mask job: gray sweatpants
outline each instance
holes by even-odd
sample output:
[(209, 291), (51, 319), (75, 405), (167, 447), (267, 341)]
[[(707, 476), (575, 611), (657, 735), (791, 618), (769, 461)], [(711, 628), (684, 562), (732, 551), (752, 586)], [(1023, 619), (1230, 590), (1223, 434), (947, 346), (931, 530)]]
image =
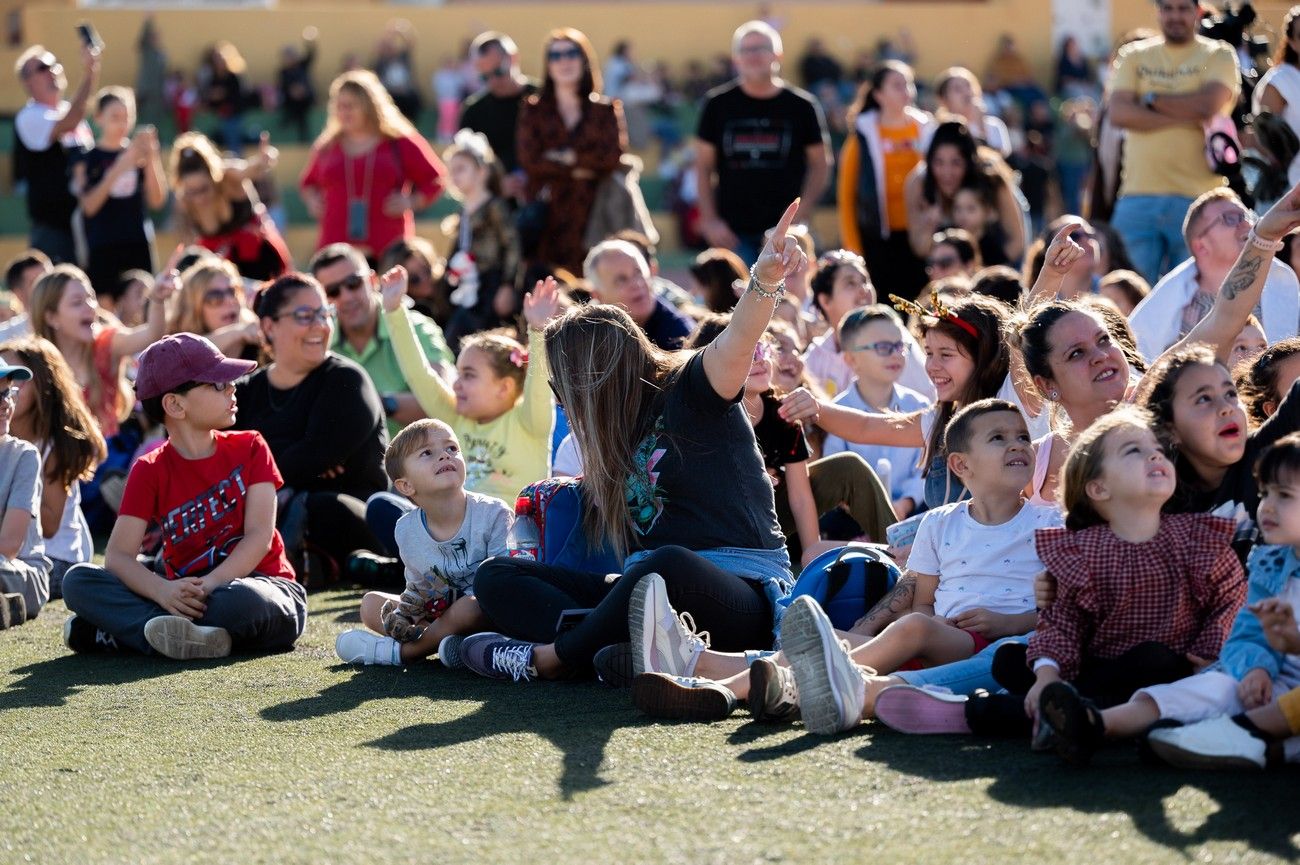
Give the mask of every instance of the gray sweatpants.
[[(289, 580), (253, 574), (217, 588), (208, 596), (205, 614), (195, 624), (224, 628), (229, 632), (234, 652), (255, 652), (285, 650), (292, 646), (305, 628), (307, 612), (305, 591), (301, 585)], [(154, 617), (172, 615), (152, 601), (136, 594), (105, 568), (86, 564), (74, 566), (65, 574), (62, 587), (65, 604), (70, 611), (116, 638), (119, 644), (146, 654), (154, 653), (143, 634), (145, 624)]]
[(0, 565), (0, 589), (5, 593), (18, 593), (24, 597), (28, 619), (34, 619), (50, 597), (49, 569), (39, 568), (19, 559), (9, 559)]

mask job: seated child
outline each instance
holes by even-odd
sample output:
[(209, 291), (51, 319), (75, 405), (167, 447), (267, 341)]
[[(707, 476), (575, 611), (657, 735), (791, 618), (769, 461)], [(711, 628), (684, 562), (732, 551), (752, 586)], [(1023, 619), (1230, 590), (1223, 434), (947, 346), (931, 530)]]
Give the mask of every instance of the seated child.
[[(898, 383), (907, 365), (907, 354), (900, 319), (895, 312), (882, 304), (854, 309), (840, 323), (838, 331), (842, 357), (854, 374), (853, 382), (835, 398), (836, 404), (875, 414), (903, 414), (925, 408), (932, 403), (927, 397)], [(822, 449), (823, 457), (846, 451), (858, 453), (887, 483), (897, 519), (906, 519), (923, 504), (925, 482), (921, 469), (922, 449), (851, 443), (838, 436), (828, 434)], [(882, 463), (887, 464), (888, 472), (882, 471)]]
[[(1249, 556), (1248, 606), (1239, 612), (1217, 664), (1191, 677), (1138, 690), (1127, 703), (1102, 710), (1075, 692), (1063, 691), (1053, 696), (1044, 691), (1044, 710), (1060, 714), (1055, 733), (1077, 753), (1088, 753), (1104, 740), (1139, 736), (1159, 719), (1193, 722), (1219, 717), (1220, 740), (1244, 739), (1249, 747), (1245, 751), (1262, 768), (1268, 737), (1245, 718), (1244, 712), (1261, 707), (1300, 684), (1300, 635), (1293, 635), (1295, 627), (1291, 605), (1300, 601), (1300, 464), (1300, 433), (1288, 434), (1264, 452), (1254, 471), (1262, 493), (1256, 517), (1266, 544), (1254, 547)], [(1287, 760), (1300, 762), (1300, 737), (1291, 737), (1284, 748)]]
[(33, 445), (10, 434), (10, 428), (15, 412), (19, 383), (32, 379), (32, 372), (26, 367), (0, 363), (0, 593), (0, 630), (18, 625), (36, 616), (49, 598), (49, 577), (52, 565), (44, 553), (44, 546), (38, 523), (42, 493), (40, 453)]
[(499, 498), (465, 490), (466, 464), (456, 435), (446, 422), (425, 418), (406, 427), (393, 440), (385, 456), (385, 469), (397, 491), (416, 506), (398, 520), (394, 533), (408, 584), (401, 596), (371, 591), (362, 598), (361, 621), (378, 634), (355, 628), (341, 633), (336, 642), (336, 654), (346, 663), (400, 665), (437, 654), (445, 666), (460, 667), (456, 649), (460, 637), (490, 628), (473, 595), (473, 578), (479, 564), (489, 557), (506, 555), (506, 539), (514, 514)]
[[(205, 338), (182, 332), (155, 342), (140, 355), (136, 390), (150, 419), (166, 427), (167, 442), (136, 460), (127, 478), (122, 504), (105, 552), (105, 568), (82, 564), (67, 571), (63, 585), (65, 603), (73, 614), (64, 625), (64, 641), (76, 652), (131, 650), (179, 659), (223, 657), (235, 650), (253, 652), (291, 649), (306, 625), (305, 590), (297, 583), (275, 524), (276, 492), (283, 482), (266, 442), (257, 431), (226, 431), (236, 420), (235, 381), (255, 369), (255, 362), (226, 358)], [(156, 574), (137, 559), (147, 528), (155, 521), (162, 526), (162, 548)]]
[(757, 717), (790, 717), (792, 713), (773, 703), (797, 704), (810, 732), (829, 734), (850, 728), (872, 712), (876, 689), (869, 686), (873, 671), (892, 672), (916, 660), (930, 667), (967, 659), (1002, 637), (1026, 633), (1034, 626), (1033, 578), (1042, 567), (1033, 549), (1033, 530), (1061, 523), (1056, 509), (1028, 504), (1021, 494), (1033, 471), (1033, 451), (1024, 418), (1011, 402), (987, 398), (961, 409), (946, 428), (944, 445), (949, 467), (970, 489), (972, 498), (933, 509), (922, 520), (898, 594), (911, 594), (911, 606), (876, 636), (837, 632), (815, 601), (805, 596), (795, 600), (781, 622), (782, 655), (758, 659), (746, 668), (744, 657), (703, 650), (691, 670), (663, 670), (654, 646), (642, 664), (654, 673), (636, 678), (633, 698), (646, 713), (662, 716), (690, 706), (689, 694), (701, 703), (714, 698), (708, 689), (680, 678), (726, 671), (733, 675), (720, 683), (737, 698), (746, 697)]
[(1076, 747), (1068, 732), (1062, 735), (1061, 695), (1078, 691), (1105, 707), (1125, 702), (1139, 688), (1176, 681), (1217, 657), (1232, 620), (1244, 599), (1246, 581), (1232, 546), (1233, 522), (1206, 514), (1163, 514), (1161, 510), (1175, 491), (1175, 470), (1153, 433), (1149, 414), (1127, 407), (1108, 414), (1082, 432), (1068, 454), (1060, 481), (1067, 528), (1039, 530), (1036, 539), (1038, 553), (1057, 585), (1057, 595), (1041, 606), (1037, 629), (1026, 645), (1001, 646), (993, 660), (993, 675), (1008, 693), (955, 699), (914, 688), (890, 688), (879, 694), (877, 718), (903, 732), (948, 732), (1035, 736), (1034, 748), (1055, 749), (1070, 762), (1085, 763), (1091, 752)]

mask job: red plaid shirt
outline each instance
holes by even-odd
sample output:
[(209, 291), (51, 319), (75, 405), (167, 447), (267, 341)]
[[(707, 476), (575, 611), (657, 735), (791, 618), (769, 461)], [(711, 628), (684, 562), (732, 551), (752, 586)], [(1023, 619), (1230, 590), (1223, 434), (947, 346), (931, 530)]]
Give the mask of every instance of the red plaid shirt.
[(1156, 641), (1179, 653), (1189, 653), (1208, 659), (1217, 658), (1235, 616), (1246, 598), (1246, 582), (1243, 568), (1230, 545), (1235, 526), (1232, 520), (1199, 514), (1164, 515), (1157, 536), (1142, 544), (1120, 540), (1106, 524), (1079, 531), (1054, 528), (1036, 530), (1037, 553), (1058, 584), (1056, 602), (1040, 613), (1037, 628), (1028, 645), (1027, 660), (1050, 659), (1058, 663), (1063, 680), (1076, 678), (1083, 656), (1113, 659), (1142, 642)]

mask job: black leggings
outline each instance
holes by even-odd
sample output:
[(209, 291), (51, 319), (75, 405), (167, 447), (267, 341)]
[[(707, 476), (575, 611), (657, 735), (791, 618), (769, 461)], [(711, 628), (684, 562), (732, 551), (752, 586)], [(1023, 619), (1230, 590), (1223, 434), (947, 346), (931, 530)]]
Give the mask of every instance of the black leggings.
[[(564, 665), (577, 669), (589, 668), (593, 654), (604, 646), (629, 640), (628, 613), (630, 595), (637, 582), (646, 574), (657, 573), (664, 578), (670, 603), (677, 612), (690, 612), (700, 630), (710, 631), (712, 649), (738, 651), (772, 646), (773, 609), (761, 585), (723, 570), (684, 547), (668, 546), (655, 551), (621, 575), (602, 575), (504, 557), (491, 558), (478, 567), (473, 588), (482, 611), (501, 631), (512, 637), (543, 643), (554, 641), (557, 654)], [(595, 608), (578, 626), (556, 637), (556, 623), (563, 609)]]
[[(382, 547), (367, 524), (365, 517), (365, 502), (355, 497), (340, 492), (319, 491), (308, 494), (305, 501), (307, 538), (311, 543), (333, 559), (341, 574), (346, 567), (350, 554), (357, 550), (382, 551)], [(400, 591), (405, 582), (398, 582), (390, 585), (375, 586)], [(312, 589), (321, 587), (314, 576)], [(294, 558), (296, 551), (291, 550), (290, 555)]]
[[(1186, 657), (1156, 641), (1140, 643), (1113, 660), (1085, 656), (1072, 683), (1082, 695), (1091, 699), (1102, 709), (1125, 703), (1140, 688), (1172, 682), (1190, 675), (1194, 672)], [(1035, 677), (1026, 663), (1027, 646), (1009, 642), (997, 650), (993, 662), (993, 677), (1010, 693), (970, 698), (966, 705), (967, 722), (975, 734), (995, 736), (1030, 736), (1033, 724), (1024, 712), (1024, 697), (1035, 683)]]

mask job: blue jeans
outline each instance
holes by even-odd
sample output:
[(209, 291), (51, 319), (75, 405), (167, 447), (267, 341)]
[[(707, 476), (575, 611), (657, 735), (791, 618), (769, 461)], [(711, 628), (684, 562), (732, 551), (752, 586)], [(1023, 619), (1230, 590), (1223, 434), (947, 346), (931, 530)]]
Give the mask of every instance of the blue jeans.
[[(292, 647), (305, 628), (307, 611), (305, 591), (301, 584), (284, 579), (253, 574), (215, 589), (206, 600), (207, 606), (204, 616), (196, 621), (198, 625), (224, 628), (229, 632), (233, 650), (249, 652), (286, 650)], [(136, 594), (105, 568), (83, 564), (72, 568), (64, 575), (62, 588), (66, 606), (73, 613), (114, 637), (119, 644), (144, 654), (153, 654), (153, 650), (144, 637), (144, 626), (150, 619), (171, 614), (151, 600)]]
[(998, 648), (1007, 643), (1027, 644), (1030, 635), (1020, 635), (999, 639), (968, 659), (927, 669), (896, 672), (892, 675), (914, 686), (923, 686), (927, 685), (948, 688), (955, 694), (970, 695), (981, 688), (993, 694), (1003, 689), (992, 675), (993, 657)]
[(1119, 199), (1110, 224), (1121, 237), (1137, 271), (1153, 286), (1164, 274), (1189, 256), (1182, 233), (1182, 223), (1193, 198), (1174, 195), (1128, 195)]

